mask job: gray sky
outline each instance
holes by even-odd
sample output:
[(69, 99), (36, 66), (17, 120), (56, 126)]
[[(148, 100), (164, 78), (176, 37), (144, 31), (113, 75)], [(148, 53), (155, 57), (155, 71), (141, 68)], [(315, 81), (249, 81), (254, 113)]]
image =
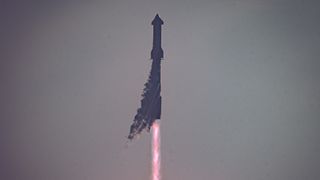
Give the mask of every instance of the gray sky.
[(126, 148), (126, 137), (140, 101), (140, 95), (149, 72), (151, 63), (149, 59), (152, 43), (152, 30), (151, 21), (158, 12), (165, 23), (163, 27), (163, 48), (165, 55), (162, 65), (162, 94), (163, 98), (162, 131), (162, 180), (313, 180), (320, 179), (320, 132), (320, 70), (320, 24), (320, 3), (316, 1), (274, 0), (153, 0), (134, 0), (48, 1), (34, 1), (0, 0), (0, 49), (1, 110), (0, 117), (0, 180), (138, 180), (149, 179), (150, 165), (150, 134), (145, 133)]

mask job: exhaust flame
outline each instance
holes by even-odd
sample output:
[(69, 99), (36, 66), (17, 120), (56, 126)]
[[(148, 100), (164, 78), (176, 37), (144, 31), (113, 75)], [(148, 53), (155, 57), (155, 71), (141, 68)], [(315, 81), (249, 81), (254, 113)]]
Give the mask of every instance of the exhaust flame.
[(161, 166), (160, 159), (160, 123), (159, 121), (155, 121), (152, 126), (152, 163), (152, 170), (151, 179), (154, 180), (160, 180), (161, 176), (160, 175), (160, 164)]

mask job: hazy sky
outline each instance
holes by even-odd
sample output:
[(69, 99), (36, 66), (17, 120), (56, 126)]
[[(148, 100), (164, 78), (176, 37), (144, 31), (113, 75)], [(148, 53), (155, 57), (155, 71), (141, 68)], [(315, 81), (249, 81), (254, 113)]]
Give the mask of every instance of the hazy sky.
[(150, 176), (150, 134), (145, 133), (126, 148), (126, 136), (140, 102), (141, 94), (150, 69), (150, 53), (152, 45), (152, 29), (151, 22), (157, 12), (164, 21), (163, 32), (163, 49), (166, 57), (162, 62), (162, 165), (162, 180), (320, 180), (320, 26), (320, 3), (315, 0), (176, 0), (106, 0), (74, 1), (68, 0), (54, 1), (0, 0), (0, 108), (0, 180), (147, 180)]

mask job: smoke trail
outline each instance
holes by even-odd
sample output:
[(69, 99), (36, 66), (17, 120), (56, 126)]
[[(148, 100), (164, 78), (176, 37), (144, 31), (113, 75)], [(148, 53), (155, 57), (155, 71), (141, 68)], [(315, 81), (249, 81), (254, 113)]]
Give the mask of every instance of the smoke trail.
[[(134, 137), (142, 132), (142, 130), (147, 129), (148, 131), (149, 132), (153, 123), (154, 119), (160, 119), (161, 109), (160, 83), (160, 74), (159, 75), (155, 75), (156, 73), (160, 73), (161, 72), (159, 71), (155, 72), (157, 68), (154, 68), (155, 65), (153, 65), (149, 75), (148, 81), (143, 85), (146, 87), (144, 87), (142, 95), (141, 105), (138, 109), (133, 121), (132, 125), (130, 127), (130, 131), (128, 137), (131, 141)], [(153, 64), (155, 63), (153, 60)]]
[(151, 179), (154, 180), (160, 180), (161, 176), (160, 171), (161, 164), (160, 157), (160, 121), (155, 121), (152, 126), (152, 162), (152, 168)]

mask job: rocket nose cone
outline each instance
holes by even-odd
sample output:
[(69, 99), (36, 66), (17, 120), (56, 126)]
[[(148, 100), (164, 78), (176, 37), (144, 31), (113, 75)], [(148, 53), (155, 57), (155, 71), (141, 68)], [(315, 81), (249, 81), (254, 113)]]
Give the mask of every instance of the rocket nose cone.
[(158, 14), (156, 14), (156, 15), (152, 22), (152, 25), (162, 25), (163, 23), (162, 19), (160, 18)]

